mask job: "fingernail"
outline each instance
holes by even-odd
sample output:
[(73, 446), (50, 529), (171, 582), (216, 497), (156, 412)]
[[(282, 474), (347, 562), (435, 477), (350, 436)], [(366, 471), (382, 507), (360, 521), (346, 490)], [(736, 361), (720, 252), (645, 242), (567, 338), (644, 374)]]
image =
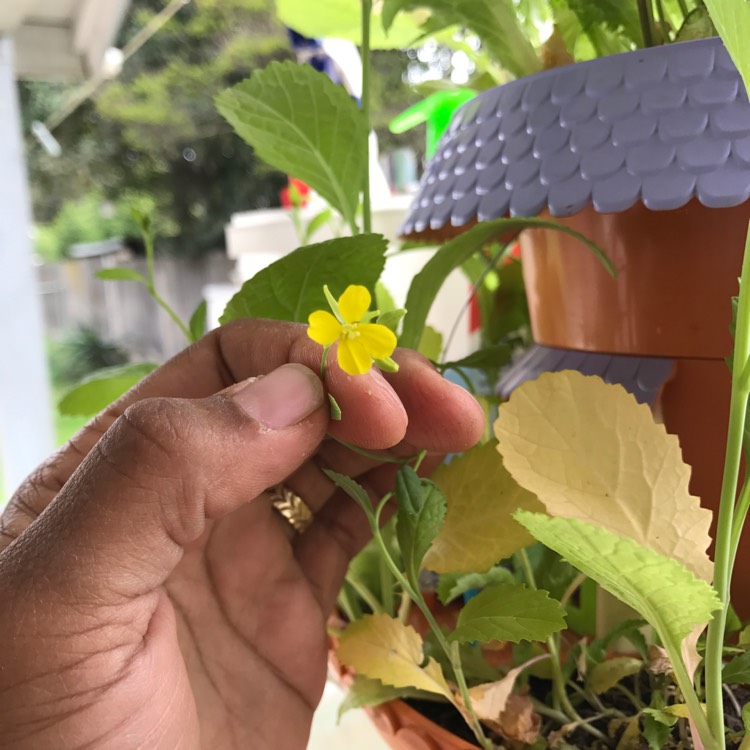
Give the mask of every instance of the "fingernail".
[(263, 377), (248, 383), (230, 396), (251, 418), (270, 429), (280, 429), (297, 424), (323, 405), (325, 396), (321, 382), (310, 370), (300, 365), (288, 364), (282, 366)]

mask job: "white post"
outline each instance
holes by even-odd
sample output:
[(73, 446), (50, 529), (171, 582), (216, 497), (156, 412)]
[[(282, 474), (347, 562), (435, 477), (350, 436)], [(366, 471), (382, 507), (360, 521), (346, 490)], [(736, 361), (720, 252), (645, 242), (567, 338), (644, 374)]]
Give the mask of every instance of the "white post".
[(50, 397), (40, 299), (33, 267), (30, 234), (32, 222), (23, 148), (21, 120), (14, 71), (13, 43), (10, 37), (0, 37), (0, 185), (0, 460), (6, 493), (0, 486), (0, 505), (30, 471), (52, 451), (53, 444)]

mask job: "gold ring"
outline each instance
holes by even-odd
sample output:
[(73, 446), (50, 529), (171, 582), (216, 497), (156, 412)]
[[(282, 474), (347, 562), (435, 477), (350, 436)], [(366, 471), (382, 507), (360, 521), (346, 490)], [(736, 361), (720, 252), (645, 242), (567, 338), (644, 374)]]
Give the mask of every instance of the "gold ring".
[(301, 497), (292, 491), (283, 484), (279, 484), (269, 490), (273, 507), (290, 525), (298, 533), (303, 533), (308, 527), (313, 519), (313, 513)]

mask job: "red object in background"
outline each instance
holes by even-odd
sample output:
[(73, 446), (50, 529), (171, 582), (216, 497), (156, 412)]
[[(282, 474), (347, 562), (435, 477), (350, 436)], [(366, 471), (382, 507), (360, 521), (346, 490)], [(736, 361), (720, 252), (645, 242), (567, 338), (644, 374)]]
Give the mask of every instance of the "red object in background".
[(280, 191), (280, 198), (282, 207), (287, 208), (295, 208), (295, 203), (292, 199), (292, 188), (297, 191), (298, 199), (298, 207), (305, 206), (309, 201), (310, 187), (303, 182), (295, 178), (290, 177), (288, 181), (288, 187), (284, 188)]

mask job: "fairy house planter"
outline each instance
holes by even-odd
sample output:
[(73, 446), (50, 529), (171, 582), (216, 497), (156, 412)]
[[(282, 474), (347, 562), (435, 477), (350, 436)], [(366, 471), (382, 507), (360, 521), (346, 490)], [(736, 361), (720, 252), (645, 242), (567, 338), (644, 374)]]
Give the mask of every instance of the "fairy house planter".
[[(693, 467), (691, 492), (716, 511), (722, 474), (730, 381), (725, 360), (732, 348), (730, 297), (736, 294), (750, 207), (750, 102), (737, 72), (720, 39), (714, 38), (651, 48), (554, 69), (489, 90), (464, 106), (456, 115), (421, 183), (421, 189), (401, 230), (404, 237), (447, 238), (476, 222), (506, 216), (553, 216), (603, 247), (619, 272), (616, 281), (568, 236), (539, 229), (521, 236), (523, 269), (535, 345), (498, 384), (502, 395), (544, 371), (574, 369), (622, 384), (661, 415), (668, 430), (678, 435), (685, 460)], [(735, 604), (745, 616), (749, 615), (750, 565), (739, 564), (734, 578)], [(750, 560), (750, 540), (745, 537), (739, 554)]]

